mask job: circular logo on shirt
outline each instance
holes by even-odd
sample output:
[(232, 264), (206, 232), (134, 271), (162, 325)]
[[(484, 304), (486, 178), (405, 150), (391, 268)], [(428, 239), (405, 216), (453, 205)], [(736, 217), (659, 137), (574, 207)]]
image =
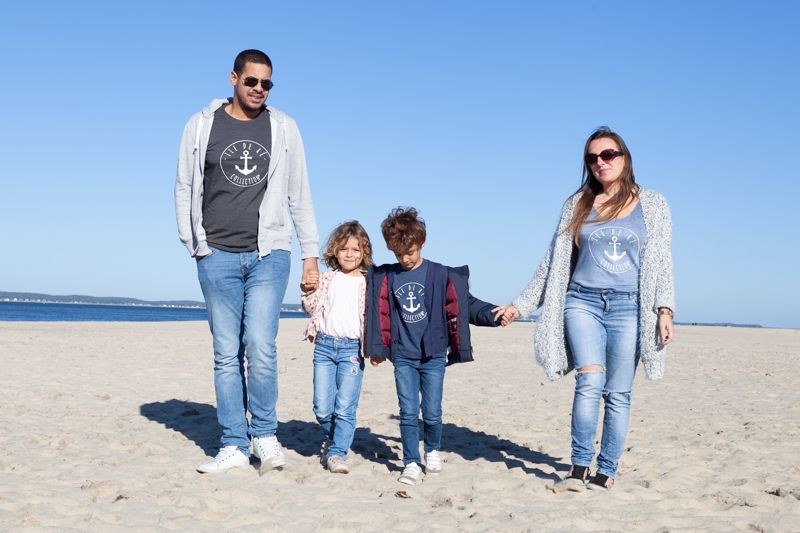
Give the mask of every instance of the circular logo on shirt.
[(631, 230), (619, 227), (604, 227), (594, 231), (588, 236), (589, 248), (592, 257), (596, 264), (608, 272), (616, 274), (627, 272), (634, 267), (633, 258), (639, 256), (639, 237)]
[(425, 288), (421, 283), (414, 282), (404, 284), (394, 292), (401, 309), (401, 316), (404, 322), (417, 322), (426, 318), (427, 314), (423, 304), (423, 300), (425, 293)]
[(220, 157), (220, 167), (225, 177), (233, 184), (240, 187), (251, 187), (263, 181), (267, 175), (270, 156), (269, 151), (258, 142), (247, 140), (241, 140), (230, 144), (222, 153)]

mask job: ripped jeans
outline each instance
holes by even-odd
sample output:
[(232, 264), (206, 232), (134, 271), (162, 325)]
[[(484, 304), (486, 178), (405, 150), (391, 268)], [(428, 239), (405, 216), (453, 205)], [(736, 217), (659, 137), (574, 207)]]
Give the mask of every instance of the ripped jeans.
[[(639, 297), (637, 292), (622, 292), (609, 289), (590, 289), (571, 282), (566, 297), (564, 314), (566, 338), (576, 367), (576, 384), (573, 404), (571, 429), (572, 437), (571, 462), (577, 466), (590, 466), (595, 455), (594, 440), (597, 428), (601, 397), (604, 402), (604, 414), (600, 452), (597, 458), (597, 472), (615, 479), (619, 460), (623, 452), (629, 424), (631, 392), (637, 361)], [(577, 370), (590, 365), (598, 365), (603, 370), (587, 371)]]

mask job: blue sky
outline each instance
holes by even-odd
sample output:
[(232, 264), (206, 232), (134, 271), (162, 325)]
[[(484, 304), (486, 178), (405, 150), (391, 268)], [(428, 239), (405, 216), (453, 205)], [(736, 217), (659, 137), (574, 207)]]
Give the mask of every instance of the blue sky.
[[(621, 133), (631, 149), (638, 183), (666, 194), (673, 212), (678, 320), (799, 327), (797, 204), (800, 193), (794, 134), (800, 121), (799, 2), (702, 2), (260, 2), (257, 9), (222, 2), (15, 3), (4, 11), (5, 27), (0, 37), (0, 92), (6, 105), (0, 133), (2, 196), (0, 290), (166, 299), (201, 299), (194, 263), (177, 239), (172, 194), (179, 136), (188, 117), (215, 97), (230, 96), (229, 74), (236, 52), (252, 46), (268, 52), (275, 65), (270, 103), (294, 116), (304, 137), (321, 237), (344, 219), (359, 218), (372, 236), (378, 263), (393, 259), (380, 238), (379, 223), (394, 205), (414, 205), (428, 222), (426, 257), (450, 264), (470, 264), (472, 291), (483, 299), (506, 304), (525, 286), (550, 240), (563, 199), (579, 186), (582, 146), (590, 130), (605, 123)], [(299, 251), (296, 247), (287, 302), (299, 302)]]

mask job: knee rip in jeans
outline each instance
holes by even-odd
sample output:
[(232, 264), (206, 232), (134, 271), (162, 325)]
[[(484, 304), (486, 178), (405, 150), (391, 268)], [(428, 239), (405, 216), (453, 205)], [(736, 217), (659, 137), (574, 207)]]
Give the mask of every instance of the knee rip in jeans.
[(595, 372), (600, 373), (605, 372), (605, 368), (604, 367), (600, 365), (592, 364), (593, 365), (588, 365), (581, 367), (577, 369), (577, 372), (583, 372), (588, 373)]

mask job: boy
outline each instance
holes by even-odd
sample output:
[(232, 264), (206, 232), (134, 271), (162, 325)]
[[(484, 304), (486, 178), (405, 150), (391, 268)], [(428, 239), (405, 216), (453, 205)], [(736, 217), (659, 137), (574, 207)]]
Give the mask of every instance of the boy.
[(470, 323), (481, 326), (498, 326), (505, 309), (482, 301), (472, 296), (468, 289), (468, 267), (451, 268), (422, 258), (421, 252), (426, 240), (425, 222), (418, 217), (416, 209), (398, 207), (382, 222), (381, 229), (388, 248), (394, 253), (398, 263), (371, 268), (368, 277), (368, 293), (366, 315), (366, 351), (373, 359), (388, 358), (393, 362), (399, 406), (404, 468), (398, 482), (415, 485), (422, 472), (420, 465), (418, 418), (421, 404), (424, 427), (425, 472), (432, 473), (441, 471), (442, 466), (439, 454), (442, 429), (442, 397), (445, 366), (452, 363), (473, 361), (469, 327)]

